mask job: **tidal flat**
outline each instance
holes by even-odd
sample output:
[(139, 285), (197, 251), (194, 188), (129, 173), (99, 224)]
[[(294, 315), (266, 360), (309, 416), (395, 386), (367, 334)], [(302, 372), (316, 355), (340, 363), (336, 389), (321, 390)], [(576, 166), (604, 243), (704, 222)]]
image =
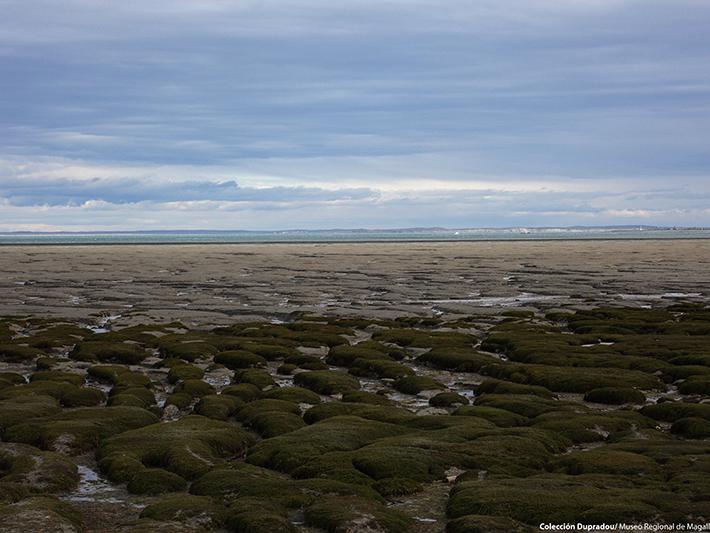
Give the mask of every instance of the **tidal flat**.
[(710, 520), (710, 320), (707, 242), (483, 243), (380, 245), (21, 247), (3, 249), (0, 336), (0, 522), (4, 531), (127, 532), (267, 532), (436, 533), (537, 531), (541, 523), (707, 524)]
[(246, 320), (288, 320), (292, 313), (305, 312), (323, 315), (362, 316), (393, 319), (402, 316), (440, 316), (451, 318), (515, 307), (542, 309), (629, 304), (651, 306), (679, 300), (705, 302), (710, 294), (710, 240), (701, 239), (672, 240), (477, 242), (183, 245), (0, 246), (0, 315), (23, 314), (85, 320), (93, 314), (118, 326), (176, 320), (206, 327)]

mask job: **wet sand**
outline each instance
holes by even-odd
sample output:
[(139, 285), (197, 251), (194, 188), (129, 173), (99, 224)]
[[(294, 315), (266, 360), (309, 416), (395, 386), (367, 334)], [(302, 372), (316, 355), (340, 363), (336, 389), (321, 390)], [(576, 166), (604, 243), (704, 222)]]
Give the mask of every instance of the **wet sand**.
[(285, 319), (295, 312), (382, 317), (409, 315), (454, 317), (458, 315), (496, 311), (506, 307), (573, 308), (612, 304), (651, 305), (679, 300), (706, 301), (710, 295), (710, 240), (618, 240), (610, 241), (555, 241), (509, 242), (174, 245), (21, 246), (0, 247), (0, 315), (26, 315), (74, 318), (113, 315), (117, 325), (139, 321), (181, 319), (193, 324), (215, 324), (254, 319)]

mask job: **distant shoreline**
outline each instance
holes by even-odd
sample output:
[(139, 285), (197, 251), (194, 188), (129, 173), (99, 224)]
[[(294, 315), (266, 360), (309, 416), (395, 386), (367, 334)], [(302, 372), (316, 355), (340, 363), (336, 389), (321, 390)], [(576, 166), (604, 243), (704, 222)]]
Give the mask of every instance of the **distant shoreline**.
[(537, 237), (523, 238), (519, 237), (503, 238), (498, 237), (484, 238), (438, 239), (366, 239), (314, 240), (226, 240), (222, 241), (212, 240), (198, 241), (194, 240), (184, 241), (143, 241), (139, 240), (110, 242), (104, 241), (85, 241), (81, 242), (43, 241), (0, 242), (0, 247), (14, 247), (35, 246), (39, 247), (56, 246), (163, 246), (236, 245), (271, 245), (346, 244), (377, 244), (452, 243), (535, 242), (566, 242), (627, 241), (691, 241), (710, 240), (710, 234), (698, 236), (653, 236), (643, 237), (639, 236), (573, 237)]
[(340, 228), (316, 230), (297, 229), (252, 231), (246, 230), (153, 230), (131, 231), (23, 232), (0, 232), (0, 246), (17, 245), (39, 246), (52, 245), (149, 245), (156, 244), (173, 245), (196, 244), (268, 244), (395, 243), (497, 242), (556, 241), (631, 240), (654, 240), (710, 239), (710, 228), (665, 226), (625, 225), (621, 226), (601, 226), (468, 228), (418, 227), (386, 229)]

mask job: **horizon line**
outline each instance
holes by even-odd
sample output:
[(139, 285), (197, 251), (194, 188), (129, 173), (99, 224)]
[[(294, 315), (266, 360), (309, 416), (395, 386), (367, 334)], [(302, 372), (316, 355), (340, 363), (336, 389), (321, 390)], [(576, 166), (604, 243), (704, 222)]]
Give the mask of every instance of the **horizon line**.
[(422, 226), (410, 227), (374, 228), (325, 228), (311, 229), (301, 228), (256, 230), (232, 229), (178, 229), (113, 230), (22, 230), (0, 231), (0, 235), (90, 235), (113, 234), (137, 234), (226, 233), (261, 234), (294, 233), (358, 232), (363, 233), (394, 232), (449, 231), (501, 231), (510, 230), (527, 231), (550, 230), (635, 230), (677, 231), (710, 230), (710, 227), (704, 226), (653, 225), (643, 224), (618, 224), (616, 225), (578, 225), (556, 226), (534, 226), (530, 225), (466, 227)]

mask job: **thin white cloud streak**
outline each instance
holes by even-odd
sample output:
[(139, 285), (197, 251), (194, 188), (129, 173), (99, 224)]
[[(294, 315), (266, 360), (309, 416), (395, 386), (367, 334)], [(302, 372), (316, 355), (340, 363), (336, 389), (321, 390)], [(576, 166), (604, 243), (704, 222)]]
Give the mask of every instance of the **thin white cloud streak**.
[[(212, 33), (232, 35), (266, 35), (321, 34), (348, 35), (366, 28), (370, 31), (391, 31), (393, 21), (406, 21), (410, 31), (427, 32), (446, 30), (457, 31), (509, 32), (549, 26), (567, 18), (608, 12), (642, 3), (647, 6), (660, 3), (649, 0), (510, 0), (504, 3), (494, 0), (448, 0), (445, 5), (432, 0), (345, 0), (338, 2), (322, 0), (272, 0), (266, 1), (244, 0), (125, 0), (121, 2), (98, 3), (92, 0), (65, 0), (59, 4), (51, 0), (5, 0), (4, 4), (5, 22), (0, 28), (0, 36), (11, 43), (38, 44), (77, 42), (93, 40), (129, 39), (145, 31), (157, 36), (208, 30)], [(677, 4), (691, 5), (695, 2), (678, 0)]]

